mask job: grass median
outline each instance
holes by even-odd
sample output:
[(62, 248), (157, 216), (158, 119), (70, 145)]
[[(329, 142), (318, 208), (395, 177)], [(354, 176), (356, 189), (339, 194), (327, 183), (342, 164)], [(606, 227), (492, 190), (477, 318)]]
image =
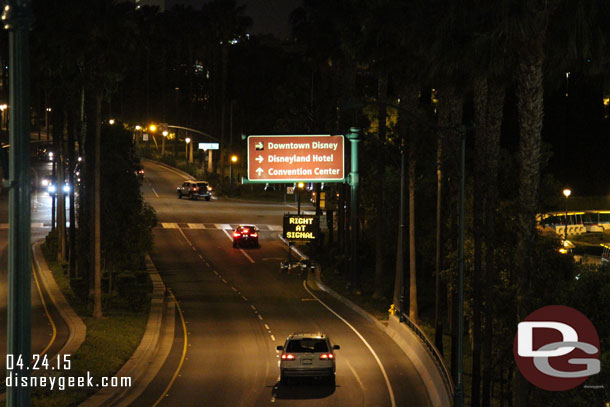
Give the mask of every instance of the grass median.
[[(62, 371), (63, 376), (86, 377), (88, 373), (98, 381), (102, 377), (112, 377), (124, 365), (134, 352), (140, 342), (144, 332), (148, 318), (149, 304), (142, 309), (136, 311), (118, 307), (109, 306), (104, 311), (104, 317), (100, 319), (93, 318), (85, 302), (75, 295), (71, 288), (70, 283), (61, 266), (53, 257), (47, 246), (43, 245), (42, 249), (48, 265), (56, 281), (69, 303), (83, 320), (87, 328), (87, 334), (84, 342), (81, 346), (71, 357), (71, 370)], [(32, 393), (32, 406), (57, 407), (66, 407), (78, 405), (100, 389), (96, 387), (90, 388), (66, 388), (65, 390), (41, 391), (35, 388)], [(148, 280), (148, 288), (150, 293), (151, 285)]]

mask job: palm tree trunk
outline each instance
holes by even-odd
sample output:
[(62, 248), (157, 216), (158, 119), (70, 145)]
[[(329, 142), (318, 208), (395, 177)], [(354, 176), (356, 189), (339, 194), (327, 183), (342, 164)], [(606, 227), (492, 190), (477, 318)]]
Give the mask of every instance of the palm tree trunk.
[[(535, 219), (540, 177), (541, 135), (543, 120), (543, 79), (544, 41), (548, 16), (537, 14), (531, 18), (536, 20), (537, 30), (533, 33), (522, 43), (518, 53), (516, 97), (520, 132), (519, 155), (520, 162), (519, 209), (518, 223), (519, 237), (515, 254), (518, 274), (518, 287), (520, 294), (517, 300), (517, 320), (522, 321), (531, 309), (530, 274), (533, 269), (534, 246), (536, 234)], [(528, 384), (515, 368), (514, 407), (525, 407), (528, 403)]]
[(100, 90), (96, 96), (96, 120), (94, 156), (94, 198), (93, 202), (94, 208), (94, 245), (93, 260), (94, 294), (93, 317), (97, 319), (102, 318), (102, 300), (101, 277), (101, 196), (101, 141), (101, 115), (102, 93)]
[(416, 158), (415, 150), (416, 146), (414, 137), (411, 137), (409, 152), (408, 174), (409, 178), (409, 254), (410, 284), (409, 299), (410, 303), (409, 310), (409, 317), (413, 323), (417, 323), (418, 319), (417, 283), (416, 270), (415, 221), (415, 180)]
[(65, 176), (64, 165), (64, 154), (63, 149), (64, 139), (63, 135), (64, 125), (64, 116), (63, 101), (56, 97), (53, 113), (53, 136), (56, 153), (55, 159), (56, 163), (56, 179), (55, 179), (57, 199), (57, 231), (58, 245), (57, 260), (61, 263), (65, 261), (66, 257), (65, 226), (66, 221), (65, 214), (65, 194), (63, 189)]
[(481, 332), (481, 314), (482, 300), (481, 279), (482, 271), (484, 215), (485, 201), (484, 193), (487, 189), (486, 181), (487, 157), (484, 151), (487, 137), (486, 130), (487, 82), (486, 78), (476, 78), (474, 85), (474, 100), (476, 131), (475, 144), (476, 155), (474, 189), (473, 216), (474, 254), (473, 287), (472, 341), (473, 341), (471, 396), (471, 406), (476, 407), (480, 406)]
[(437, 183), (436, 227), (435, 256), (435, 304), (434, 315), (435, 337), (435, 346), (443, 356), (443, 323), (440, 315), (441, 301), (441, 279), (440, 274), (441, 268), (442, 220), (442, 191), (443, 169), (443, 137), (442, 132), (438, 132), (437, 139), (437, 154), (436, 161)]
[(386, 121), (387, 111), (385, 103), (387, 98), (388, 82), (388, 77), (387, 73), (381, 72), (378, 78), (378, 93), (377, 97), (378, 105), (378, 141), (377, 160), (376, 164), (377, 174), (376, 193), (377, 197), (376, 210), (376, 242), (375, 249), (376, 253), (375, 274), (373, 298), (383, 298), (383, 284), (385, 271), (385, 253), (384, 255), (386, 229), (385, 220), (383, 192), (384, 191), (385, 167), (386, 159), (383, 148), (386, 136)]
[(69, 163), (69, 185), (71, 186), (69, 194), (69, 221), (70, 223), (68, 237), (68, 267), (70, 281), (75, 277), (75, 260), (76, 223), (75, 200), (75, 191), (76, 185), (74, 173), (75, 167), (75, 139), (76, 125), (74, 112), (71, 108), (68, 114), (67, 126), (68, 132), (68, 148), (67, 155)]
[(487, 130), (487, 141), (486, 152), (488, 164), (486, 173), (488, 178), (487, 187), (487, 202), (485, 212), (485, 239), (486, 243), (485, 256), (485, 272), (484, 281), (485, 287), (483, 291), (486, 296), (484, 310), (484, 331), (482, 347), (482, 360), (483, 364), (481, 406), (486, 407), (491, 407), (492, 358), (493, 316), (493, 290), (496, 274), (495, 249), (496, 245), (495, 236), (495, 219), (498, 191), (497, 176), (499, 164), (500, 140), (504, 103), (505, 89), (497, 84), (492, 83), (488, 86), (487, 109), (487, 118), (486, 122)]

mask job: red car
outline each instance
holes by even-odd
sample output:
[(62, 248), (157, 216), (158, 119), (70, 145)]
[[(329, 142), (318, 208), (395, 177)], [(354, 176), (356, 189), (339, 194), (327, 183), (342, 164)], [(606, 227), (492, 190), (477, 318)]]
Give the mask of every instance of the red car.
[(236, 248), (240, 246), (249, 246), (260, 247), (258, 238), (259, 234), (258, 230), (255, 226), (251, 225), (241, 225), (235, 229), (233, 233), (233, 247)]

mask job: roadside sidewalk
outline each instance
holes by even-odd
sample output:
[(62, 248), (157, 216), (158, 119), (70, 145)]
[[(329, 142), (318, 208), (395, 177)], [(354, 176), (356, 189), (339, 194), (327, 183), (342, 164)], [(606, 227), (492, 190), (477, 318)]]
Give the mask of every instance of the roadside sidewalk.
[[(78, 350), (84, 341), (86, 336), (86, 325), (69, 304), (56, 282), (44, 258), (41, 248), (42, 240), (33, 244), (32, 253), (33, 251), (32, 261), (43, 286), (61, 317), (65, 322), (68, 327), (69, 333), (68, 339), (57, 355), (73, 354)], [(54, 359), (58, 356), (54, 356)]]
[(170, 352), (174, 336), (175, 303), (167, 295), (167, 290), (157, 270), (149, 256), (146, 255), (146, 266), (153, 285), (153, 290), (149, 315), (145, 331), (139, 345), (132, 356), (114, 376), (119, 377), (130, 377), (132, 381), (132, 386), (124, 389), (108, 387), (104, 388), (80, 404), (79, 407), (121, 407), (128, 406), (140, 396), (155, 377), (160, 370)]

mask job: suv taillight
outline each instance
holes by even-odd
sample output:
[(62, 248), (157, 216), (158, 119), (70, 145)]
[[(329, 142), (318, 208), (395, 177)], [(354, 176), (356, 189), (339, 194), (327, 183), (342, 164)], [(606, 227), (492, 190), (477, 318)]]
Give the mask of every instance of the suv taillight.
[(319, 360), (330, 360), (334, 359), (334, 354), (330, 353), (326, 353), (328, 354), (321, 354), (319, 358), (321, 359)]
[(196, 191), (199, 189), (196, 187), (192, 187), (192, 191)]
[(251, 233), (251, 235), (249, 236), (253, 237), (257, 237), (257, 233)]
[(238, 232), (234, 232), (233, 234), (234, 238), (235, 236), (236, 238), (241, 236), (242, 235)]
[(291, 354), (282, 354), (281, 356), (281, 360), (287, 360), (285, 361), (295, 360), (295, 356)]

